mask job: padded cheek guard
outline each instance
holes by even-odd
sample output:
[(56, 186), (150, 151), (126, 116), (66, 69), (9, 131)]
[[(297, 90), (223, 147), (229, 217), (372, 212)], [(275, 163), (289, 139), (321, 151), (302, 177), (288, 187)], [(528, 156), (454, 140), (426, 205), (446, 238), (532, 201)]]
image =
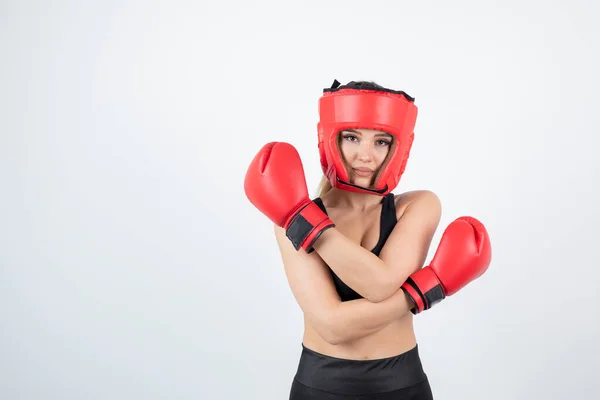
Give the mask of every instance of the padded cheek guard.
[[(386, 89), (361, 88), (360, 84), (352, 82), (344, 86), (339, 86), (339, 82), (335, 81), (330, 89), (325, 89), (319, 103), (318, 144), (322, 169), (333, 187), (349, 191), (376, 194), (383, 196), (391, 192), (398, 184), (405, 169), (414, 137), (414, 131), (417, 115), (417, 108), (414, 104), (414, 99), (402, 91)], [(394, 143), (371, 188), (361, 187), (351, 184), (338, 147), (338, 133), (346, 129), (362, 129), (382, 130), (394, 137)]]

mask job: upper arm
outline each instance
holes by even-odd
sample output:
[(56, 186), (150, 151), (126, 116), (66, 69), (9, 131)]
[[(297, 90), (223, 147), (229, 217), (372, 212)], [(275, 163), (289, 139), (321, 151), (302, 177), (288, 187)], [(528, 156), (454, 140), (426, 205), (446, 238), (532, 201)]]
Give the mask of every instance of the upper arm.
[(441, 203), (436, 194), (430, 191), (423, 190), (408, 193), (407, 204), (404, 211), (386, 242), (379, 256), (385, 264), (390, 267), (393, 278), (391, 283), (397, 288), (404, 283), (409, 276), (423, 266), (428, 253), (431, 242), (441, 218)]
[(328, 325), (331, 313), (341, 302), (340, 298), (335, 289), (331, 275), (325, 263), (315, 251), (308, 255), (305, 251), (296, 251), (286, 235), (284, 229), (275, 225), (275, 234), (290, 287), (295, 298), (307, 319), (324, 340), (328, 341), (331, 331)]

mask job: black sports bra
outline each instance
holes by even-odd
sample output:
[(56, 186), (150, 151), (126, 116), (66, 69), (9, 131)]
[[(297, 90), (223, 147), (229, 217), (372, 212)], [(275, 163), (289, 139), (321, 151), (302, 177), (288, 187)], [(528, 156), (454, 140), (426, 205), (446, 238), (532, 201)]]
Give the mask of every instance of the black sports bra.
[[(395, 203), (395, 198), (394, 194), (390, 193), (382, 198), (382, 210), (380, 218), (380, 235), (376, 246), (370, 251), (378, 257), (387, 239), (391, 233), (397, 222)], [(342, 301), (356, 300), (362, 298), (362, 296), (349, 287), (329, 268), (331, 274), (337, 291)], [(321, 198), (317, 198), (313, 201), (327, 214)]]

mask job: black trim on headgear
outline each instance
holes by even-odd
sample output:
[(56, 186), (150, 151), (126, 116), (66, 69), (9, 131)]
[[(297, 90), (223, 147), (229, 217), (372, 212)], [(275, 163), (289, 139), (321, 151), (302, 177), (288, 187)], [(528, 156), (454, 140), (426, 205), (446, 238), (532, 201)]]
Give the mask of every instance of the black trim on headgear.
[(345, 85), (340, 86), (340, 82), (335, 79), (331, 87), (323, 89), (323, 92), (333, 92), (344, 89), (367, 90), (377, 91), (390, 93), (395, 94), (403, 95), (408, 101), (413, 102), (415, 101), (415, 98), (409, 95), (405, 92), (386, 88), (376, 84), (372, 82), (360, 82), (352, 81)]
[(381, 194), (385, 193), (388, 189), (388, 185), (386, 183), (386, 185), (383, 189), (379, 190), (367, 188), (353, 184), (343, 181), (338, 177), (336, 176), (337, 181), (342, 184), (348, 186), (354, 187), (363, 190), (369, 191), (377, 194)]

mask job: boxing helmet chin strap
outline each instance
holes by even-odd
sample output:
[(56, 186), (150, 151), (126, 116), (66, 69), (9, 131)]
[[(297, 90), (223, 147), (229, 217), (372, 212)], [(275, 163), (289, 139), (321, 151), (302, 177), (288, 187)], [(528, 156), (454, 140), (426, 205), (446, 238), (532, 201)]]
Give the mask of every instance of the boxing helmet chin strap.
[(383, 188), (379, 190), (367, 188), (349, 183), (342, 180), (338, 177), (336, 175), (336, 179), (339, 184), (353, 188), (363, 191), (375, 194), (382, 195), (388, 190), (388, 186), (387, 185)]

